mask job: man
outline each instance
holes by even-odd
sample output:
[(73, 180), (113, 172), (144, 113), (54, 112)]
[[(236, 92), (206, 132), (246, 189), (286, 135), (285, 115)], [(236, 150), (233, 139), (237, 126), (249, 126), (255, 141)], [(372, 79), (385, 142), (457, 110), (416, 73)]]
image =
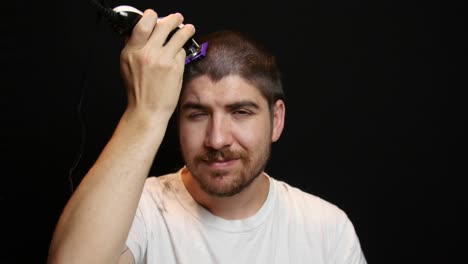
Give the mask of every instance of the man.
[[(274, 58), (254, 42), (240, 33), (225, 31), (214, 33), (207, 37), (208, 49), (205, 57), (184, 67), (185, 52), (182, 45), (195, 33), (193, 25), (186, 24), (166, 42), (167, 35), (184, 21), (180, 14), (173, 14), (158, 20), (155, 11), (147, 10), (133, 32), (121, 54), (121, 67), (128, 94), (128, 106), (111, 139), (66, 206), (55, 231), (49, 254), (49, 263), (346, 263), (366, 263), (360, 244), (352, 224), (343, 211), (326, 201), (276, 180), (263, 172), (269, 157), (271, 144), (279, 139), (284, 125), (285, 107), (280, 77)], [(158, 177), (146, 177), (164, 136), (168, 122), (177, 105), (179, 136), (182, 153), (186, 166), (175, 173)]]

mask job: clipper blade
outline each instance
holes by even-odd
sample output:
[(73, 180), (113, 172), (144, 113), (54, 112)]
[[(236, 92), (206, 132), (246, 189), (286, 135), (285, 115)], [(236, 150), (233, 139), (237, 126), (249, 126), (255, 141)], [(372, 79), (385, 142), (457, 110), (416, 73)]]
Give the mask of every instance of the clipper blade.
[(189, 64), (190, 62), (197, 61), (206, 56), (207, 46), (208, 48), (208, 43), (206, 42), (201, 45), (201, 46), (196, 43), (196, 41), (192, 39), (192, 45), (187, 49), (189, 52), (186, 57), (185, 62), (185, 64)]

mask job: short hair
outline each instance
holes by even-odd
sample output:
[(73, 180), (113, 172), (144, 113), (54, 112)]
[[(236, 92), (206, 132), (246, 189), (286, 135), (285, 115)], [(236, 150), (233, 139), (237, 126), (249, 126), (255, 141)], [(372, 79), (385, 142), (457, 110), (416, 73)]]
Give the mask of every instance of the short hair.
[(249, 83), (257, 88), (266, 99), (271, 110), (278, 99), (284, 100), (284, 94), (279, 70), (276, 61), (275, 56), (256, 40), (246, 34), (238, 31), (228, 30), (222, 30), (205, 35), (196, 41), (200, 44), (207, 42), (208, 44), (206, 56), (187, 65), (184, 72), (184, 84), (188, 83), (195, 78), (205, 75), (214, 81), (218, 81), (224, 77), (231, 75), (237, 75), (241, 77)]

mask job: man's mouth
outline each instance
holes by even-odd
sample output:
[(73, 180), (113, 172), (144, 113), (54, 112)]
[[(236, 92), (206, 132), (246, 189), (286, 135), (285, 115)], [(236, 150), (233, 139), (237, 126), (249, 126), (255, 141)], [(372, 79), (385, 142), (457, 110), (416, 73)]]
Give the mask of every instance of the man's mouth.
[(229, 167), (233, 165), (238, 160), (236, 159), (215, 159), (213, 160), (207, 160), (205, 161), (208, 166), (209, 167), (215, 169), (224, 169)]

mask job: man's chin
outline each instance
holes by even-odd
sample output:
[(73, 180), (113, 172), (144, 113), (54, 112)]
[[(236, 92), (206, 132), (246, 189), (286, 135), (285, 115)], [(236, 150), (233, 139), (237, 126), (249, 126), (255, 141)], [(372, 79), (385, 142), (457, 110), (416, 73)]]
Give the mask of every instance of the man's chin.
[(212, 185), (206, 186), (208, 185), (202, 185), (202, 188), (204, 192), (211, 196), (220, 198), (227, 197), (231, 197), (239, 193), (244, 189), (239, 186), (216, 186)]
[(211, 170), (208, 172), (203, 172), (200, 174), (200, 178), (195, 176), (195, 178), (198, 182), (202, 189), (208, 194), (212, 196), (221, 197), (229, 197), (239, 193), (242, 189), (243, 185), (241, 181), (239, 173), (234, 173), (230, 171), (224, 170)]

